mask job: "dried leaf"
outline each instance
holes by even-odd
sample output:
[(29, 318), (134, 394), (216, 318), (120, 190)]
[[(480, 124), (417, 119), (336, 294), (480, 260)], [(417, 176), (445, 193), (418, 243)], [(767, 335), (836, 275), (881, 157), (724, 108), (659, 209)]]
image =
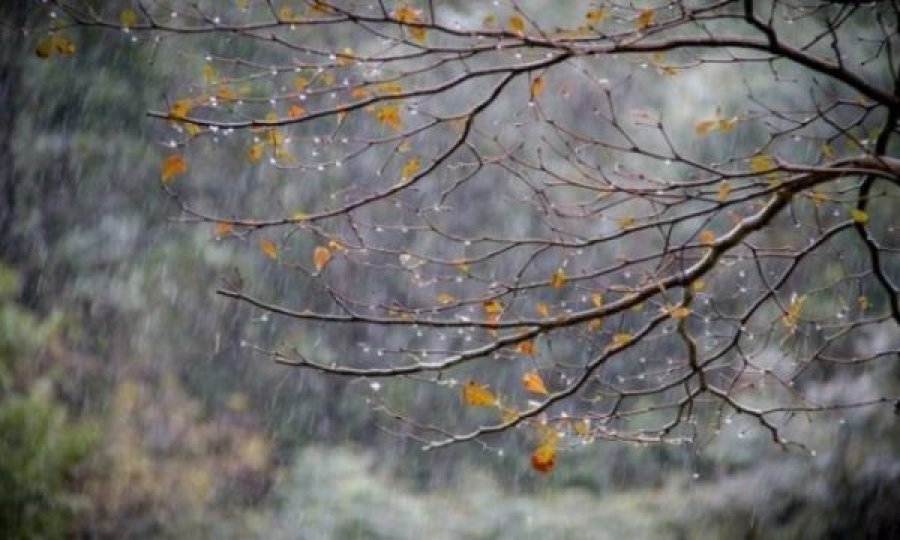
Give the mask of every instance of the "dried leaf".
[(717, 126), (718, 130), (722, 133), (727, 133), (733, 130), (736, 126), (739, 120), (737, 116), (731, 118), (725, 119), (719, 119), (717, 122)]
[(592, 304), (597, 308), (602, 307), (603, 303), (603, 296), (601, 292), (593, 292), (590, 297)]
[(484, 310), (487, 315), (499, 315), (502, 310), (502, 305), (499, 300), (495, 299), (485, 300), (482, 304)]
[(523, 374), (521, 381), (523, 386), (527, 391), (538, 394), (547, 395), (548, 393), (544, 382), (536, 369)]
[(37, 43), (34, 51), (36, 55), (40, 58), (45, 59), (51, 56), (53, 52), (53, 44), (52, 39), (49, 35), (40, 39)]
[(579, 419), (573, 422), (573, 429), (577, 435), (587, 438), (591, 436), (590, 419)]
[(317, 272), (321, 272), (326, 265), (329, 261), (332, 255), (331, 251), (328, 247), (322, 246), (317, 246), (313, 252), (313, 263), (315, 268)]
[(377, 120), (386, 124), (394, 130), (399, 131), (402, 129), (403, 125), (398, 105), (394, 104), (384, 104), (373, 108), (373, 114)]
[(690, 308), (686, 306), (671, 306), (666, 310), (670, 317), (676, 320), (680, 320), (686, 318), (690, 316), (691, 312)]
[(288, 112), (288, 117), (293, 118), (298, 118), (304, 115), (306, 111), (304, 107), (300, 104), (294, 103), (289, 107)]
[(716, 124), (716, 120), (704, 120), (695, 122), (694, 128), (697, 135), (702, 136), (706, 135), (715, 128)]
[(588, 23), (593, 24), (591, 25), (600, 23), (607, 18), (608, 13), (606, 9), (607, 8), (599, 7), (588, 10), (585, 14), (585, 18)]
[(184, 156), (180, 154), (172, 154), (163, 159), (160, 175), (162, 182), (166, 184), (170, 183), (175, 176), (187, 173), (187, 165)]
[(701, 279), (695, 279), (691, 284), (691, 290), (694, 292), (699, 292), (704, 290), (706, 286), (705, 280)]
[(535, 307), (535, 311), (543, 318), (549, 317), (550, 313), (549, 306), (544, 302), (539, 302)]
[(169, 112), (169, 116), (173, 118), (185, 118), (193, 107), (193, 101), (184, 97), (183, 99), (179, 99), (172, 103)]
[(618, 332), (613, 335), (612, 341), (612, 345), (616, 347), (620, 347), (625, 345), (631, 341), (632, 337), (630, 333), (626, 332)]
[(262, 253), (269, 258), (274, 260), (278, 258), (279, 251), (276, 244), (270, 240), (263, 238), (259, 239), (259, 247)]
[(454, 296), (445, 292), (441, 292), (443, 293), (439, 293), (434, 297), (439, 304), (446, 305), (454, 303), (456, 300)]
[(462, 386), (462, 398), (465, 404), (473, 406), (495, 407), (499, 406), (499, 399), (489, 390), (487, 385), (480, 384), (475, 381), (470, 379)]
[(54, 34), (51, 38), (51, 42), (55, 51), (63, 56), (74, 54), (76, 49), (74, 43), (66, 36), (62, 34)]

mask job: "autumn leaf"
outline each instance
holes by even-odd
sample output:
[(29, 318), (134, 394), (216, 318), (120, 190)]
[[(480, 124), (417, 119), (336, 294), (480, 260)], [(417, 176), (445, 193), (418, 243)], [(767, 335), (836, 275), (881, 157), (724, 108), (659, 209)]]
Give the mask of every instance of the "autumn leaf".
[(637, 28), (642, 29), (649, 27), (653, 22), (655, 13), (653, 9), (648, 8), (640, 11), (635, 21)]
[(578, 435), (586, 438), (591, 435), (590, 419), (579, 419), (574, 421), (572, 426), (574, 431)]
[(593, 292), (590, 297), (592, 303), (597, 309), (603, 305), (603, 296), (601, 292)]
[(551, 278), (550, 282), (551, 288), (560, 288), (566, 284), (567, 280), (567, 276), (563, 268), (557, 268), (554, 272)]
[(187, 173), (187, 164), (183, 155), (179, 154), (172, 154), (163, 159), (160, 175), (162, 182), (166, 184), (170, 183), (175, 176)]
[(535, 311), (542, 317), (549, 317), (550, 312), (549, 307), (545, 302), (539, 302), (535, 307)]
[(232, 224), (227, 222), (216, 222), (214, 228), (214, 236), (217, 238), (221, 238), (229, 235), (233, 232), (234, 228)]
[(544, 81), (542, 77), (538, 76), (533, 79), (530, 86), (530, 95), (532, 100), (536, 99), (543, 92), (544, 86)]
[(630, 227), (635, 223), (635, 219), (630, 216), (623, 216), (616, 219), (616, 221), (620, 229), (626, 229)]
[(521, 381), (524, 388), (529, 392), (538, 394), (547, 395), (548, 393), (544, 382), (536, 369), (523, 374)]
[[(420, 23), (423, 21), (420, 10), (416, 10), (407, 5), (401, 3), (397, 5), (393, 14), (395, 19), (403, 23)], [(406, 29), (412, 39), (418, 42), (424, 41), (426, 34), (426, 28), (418, 26), (406, 26)]]
[(421, 164), (419, 156), (413, 156), (402, 166), (401, 171), (401, 181), (407, 181), (413, 178), (414, 174), (419, 171)]
[(722, 118), (717, 121), (717, 126), (718, 130), (722, 133), (727, 133), (733, 130), (739, 121), (737, 116), (730, 118)]
[(259, 239), (259, 246), (260, 250), (263, 254), (269, 258), (274, 260), (278, 258), (279, 249), (275, 243), (270, 240), (263, 238)]
[(119, 19), (121, 26), (125, 28), (131, 28), (137, 25), (137, 16), (134, 10), (130, 8), (126, 8), (120, 11)]
[(486, 314), (491, 315), (496, 315), (501, 313), (502, 309), (502, 305), (499, 300), (495, 299), (491, 299), (483, 302), (482, 305), (484, 310)]
[(548, 473), (553, 469), (556, 457), (556, 443), (551, 441), (542, 443), (531, 453), (531, 464), (532, 468), (541, 473)]
[(40, 39), (37, 43), (35, 49), (35, 54), (40, 58), (45, 59), (49, 57), (53, 52), (53, 46), (51, 38), (48, 36)]
[(701, 245), (706, 246), (712, 245), (716, 241), (716, 236), (714, 232), (708, 229), (705, 229), (700, 231), (698, 235), (698, 240)]
[(857, 303), (859, 307), (860, 311), (865, 311), (867, 310), (869, 306), (869, 302), (868, 298), (864, 295), (862, 295), (857, 298)]
[(598, 24), (605, 20), (607, 16), (607, 11), (604, 7), (599, 7), (588, 10), (585, 14), (585, 18), (588, 23), (592, 24)]
[(690, 287), (693, 292), (699, 292), (704, 290), (706, 286), (705, 280), (701, 279), (697, 279), (692, 282)]
[(289, 108), (287, 113), (289, 118), (298, 118), (304, 115), (306, 111), (304, 107), (300, 104), (294, 103)]
[(300, 91), (304, 90), (308, 86), (309, 82), (307, 78), (303, 76), (297, 75), (292, 79), (292, 84), (295, 90)]
[(615, 333), (612, 339), (612, 345), (616, 347), (620, 347), (625, 345), (629, 343), (632, 339), (631, 333), (623, 332)]
[(520, 34), (524, 33), (525, 25), (524, 19), (519, 15), (513, 15), (508, 18), (507, 22), (507, 26), (512, 32)]
[(377, 120), (386, 124), (394, 130), (399, 131), (402, 129), (403, 125), (398, 105), (394, 104), (383, 104), (373, 109), (373, 114)]
[(465, 404), (472, 406), (494, 407), (499, 406), (499, 399), (489, 390), (487, 385), (480, 384), (475, 381), (470, 379), (462, 387), (462, 397)]
[(826, 143), (822, 143), (820, 147), (820, 151), (823, 157), (827, 159), (834, 159), (836, 154), (834, 148), (830, 144)]
[(868, 222), (869, 218), (867, 212), (857, 208), (852, 208), (849, 212), (851, 218), (855, 223), (864, 224)]
[(731, 186), (729, 182), (724, 180), (719, 183), (717, 190), (717, 197), (719, 201), (723, 201), (727, 199), (731, 192)]
[(768, 154), (758, 154), (750, 158), (749, 163), (750, 170), (755, 173), (759, 173), (768, 171), (777, 167), (774, 161)]
[(704, 120), (695, 122), (694, 127), (695, 133), (700, 136), (706, 135), (715, 128), (716, 124), (716, 120)]
[(676, 320), (680, 320), (686, 318), (690, 316), (691, 312), (690, 308), (686, 306), (669, 306), (666, 311), (670, 317)]
[(258, 142), (250, 145), (246, 153), (247, 159), (252, 162), (259, 162), (262, 158), (264, 154), (264, 143)]
[(791, 297), (790, 301), (783, 315), (783, 322), (787, 327), (792, 329), (796, 327), (802, 311), (803, 305), (806, 299), (806, 295), (797, 295), (795, 292)]
[(533, 341), (529, 340), (525, 340), (518, 343), (516, 347), (516, 352), (521, 354), (530, 355), (534, 354), (535, 350), (535, 346)]
[(169, 116), (173, 118), (183, 118), (187, 116), (193, 107), (193, 101), (184, 97), (183, 99), (179, 99), (172, 103), (169, 112)]
[(454, 303), (456, 300), (454, 296), (445, 292), (441, 292), (443, 293), (439, 293), (434, 297), (439, 304), (446, 305)]
[(54, 34), (51, 39), (54, 50), (61, 55), (73, 55), (76, 49), (74, 43), (66, 36), (62, 34)]
[(313, 263), (315, 268), (317, 272), (321, 272), (326, 265), (329, 261), (332, 255), (331, 251), (328, 247), (322, 246), (317, 246), (313, 252)]

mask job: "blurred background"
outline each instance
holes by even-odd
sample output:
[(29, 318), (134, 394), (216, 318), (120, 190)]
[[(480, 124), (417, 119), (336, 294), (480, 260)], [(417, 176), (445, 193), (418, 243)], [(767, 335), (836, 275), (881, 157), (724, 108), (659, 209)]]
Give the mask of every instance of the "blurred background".
[[(248, 353), (242, 341), (279, 334), (279, 323), (256, 309), (215, 296), (215, 284), (236, 267), (251, 281), (269, 281), (277, 288), (297, 287), (239, 239), (217, 239), (210, 228), (174, 222), (177, 209), (159, 185), (158, 170), (165, 148), (158, 126), (144, 115), (169, 97), (166, 92), (184, 71), (204, 45), (164, 54), (117, 31), (84, 30), (74, 33), (78, 54), (48, 62), (34, 55), (34, 38), (18, 31), (33, 15), (31, 3), (14, 0), (1, 5), (3, 46), (0, 50), (0, 320), (0, 529), (7, 538), (110, 537), (343, 538), (878, 538), (900, 533), (900, 433), (898, 417), (878, 408), (847, 410), (799, 431), (817, 448), (815, 455), (787, 454), (741, 417), (706, 442), (679, 446), (598, 442), (567, 452), (551, 475), (540, 476), (528, 466), (528, 447), (517, 449), (513, 438), (500, 454), (472, 444), (424, 453), (418, 443), (386, 431), (367, 405), (358, 384), (280, 366)], [(208, 171), (234, 201), (257, 196), (263, 174), (237, 157)], [(847, 380), (833, 380), (830, 392), (866, 395), (876, 379), (897, 391), (900, 371), (895, 363)]]

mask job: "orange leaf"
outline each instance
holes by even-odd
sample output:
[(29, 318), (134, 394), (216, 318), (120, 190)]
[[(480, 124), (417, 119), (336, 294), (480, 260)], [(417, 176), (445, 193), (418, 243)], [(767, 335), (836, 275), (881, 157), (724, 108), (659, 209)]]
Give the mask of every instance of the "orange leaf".
[(175, 176), (183, 174), (187, 172), (187, 166), (185, 158), (180, 154), (173, 154), (166, 157), (162, 162), (160, 175), (163, 183), (166, 184), (170, 183)]
[(192, 108), (193, 104), (191, 100), (186, 98), (185, 98), (174, 101), (172, 104), (169, 111), (169, 116), (173, 118), (183, 118), (187, 116)]
[(486, 314), (491, 315), (499, 315), (502, 310), (502, 305), (499, 300), (495, 299), (483, 301), (483, 307)]
[(593, 24), (597, 24), (603, 21), (607, 16), (607, 10), (602, 7), (588, 10), (585, 14), (585, 18), (589, 23)]
[(698, 235), (698, 239), (700, 244), (706, 246), (713, 244), (716, 240), (716, 236), (714, 232), (707, 229), (703, 229)]
[(233, 232), (234, 228), (232, 224), (227, 222), (216, 222), (214, 228), (214, 234), (216, 238), (220, 238), (229, 235)]
[(729, 181), (724, 180), (719, 183), (717, 190), (717, 197), (720, 202), (726, 200), (731, 192), (731, 187)]
[(402, 166), (401, 173), (401, 181), (405, 182), (413, 178), (416, 172), (420, 169), (421, 163), (419, 156), (413, 156)]
[(317, 246), (313, 252), (313, 263), (315, 268), (317, 272), (321, 271), (329, 261), (331, 257), (331, 251), (327, 247), (323, 246)]
[(541, 473), (547, 473), (551, 471), (555, 464), (556, 452), (556, 446), (554, 442), (544, 442), (535, 449), (531, 455), (531, 466), (537, 471)]
[(263, 238), (259, 240), (259, 246), (262, 253), (271, 259), (277, 259), (279, 250), (276, 244), (270, 240)]
[(264, 143), (258, 142), (251, 145), (248, 149), (246, 154), (248, 160), (255, 163), (260, 161), (264, 154)]
[(547, 395), (548, 393), (544, 382), (536, 369), (523, 374), (521, 381), (523, 386), (527, 391), (538, 394)]
[(462, 386), (462, 397), (465, 404), (472, 406), (478, 406), (495, 407), (499, 405), (499, 399), (489, 390), (487, 385), (480, 384), (470, 379)]
[(454, 296), (445, 292), (441, 292), (443, 293), (438, 293), (435, 298), (439, 304), (446, 305), (451, 304), (456, 301)]
[(715, 128), (716, 124), (716, 120), (704, 120), (695, 122), (694, 128), (696, 134), (702, 136), (707, 134)]
[(295, 103), (290, 106), (288, 110), (288, 116), (292, 118), (298, 118), (304, 115), (305, 111), (304, 107), (300, 105)]
[(549, 307), (545, 302), (539, 302), (535, 307), (536, 312), (543, 317), (549, 317), (550, 312)]
[(516, 352), (523, 354), (530, 355), (534, 354), (535, 350), (535, 346), (533, 341), (529, 340), (524, 340), (526, 341), (519, 342), (516, 348)]
[(374, 115), (376, 119), (386, 124), (396, 131), (400, 131), (403, 126), (399, 108), (396, 104), (385, 104), (374, 108)]
[(603, 298), (602, 293), (598, 292), (595, 292), (591, 294), (591, 301), (594, 306), (598, 308), (602, 306), (603, 304)]

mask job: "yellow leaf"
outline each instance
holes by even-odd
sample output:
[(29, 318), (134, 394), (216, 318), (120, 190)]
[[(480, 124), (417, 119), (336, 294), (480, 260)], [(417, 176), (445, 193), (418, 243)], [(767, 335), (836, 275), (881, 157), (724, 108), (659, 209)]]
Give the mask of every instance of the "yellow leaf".
[(786, 326), (793, 329), (796, 326), (801, 314), (803, 305), (806, 299), (806, 295), (798, 295), (794, 293), (791, 298), (788, 306), (783, 316), (783, 321)]
[(496, 16), (492, 14), (489, 14), (484, 17), (482, 21), (482, 25), (487, 27), (494, 26), (496, 23)]
[(857, 208), (852, 208), (849, 212), (852, 220), (857, 223), (864, 224), (869, 220), (868, 214), (864, 211)]
[(591, 435), (590, 420), (588, 419), (579, 419), (573, 422), (573, 429), (578, 436), (584, 437), (588, 437)]
[(217, 80), (218, 77), (214, 68), (211, 64), (205, 63), (202, 68), (202, 77), (205, 82), (209, 84), (214, 84)]
[(381, 82), (376, 85), (376, 89), (380, 94), (389, 95), (395, 95), (403, 93), (403, 88), (401, 83), (397, 81), (387, 81), (385, 82)]
[(260, 161), (264, 154), (264, 143), (258, 142), (250, 145), (247, 151), (246, 155), (248, 160), (255, 163)]
[(716, 122), (715, 120), (704, 120), (695, 122), (694, 128), (696, 134), (702, 136), (707, 134), (715, 128)]
[(278, 11), (278, 18), (283, 21), (288, 21), (294, 18), (294, 14), (290, 6), (282, 6)]
[(604, 7), (599, 7), (588, 10), (585, 14), (585, 18), (589, 23), (593, 24), (597, 24), (603, 21), (607, 16), (607, 11)]
[(270, 240), (263, 238), (259, 239), (259, 248), (263, 254), (271, 259), (277, 259), (279, 251), (276, 244)]
[(313, 263), (315, 268), (317, 272), (320, 272), (326, 265), (329, 261), (332, 254), (328, 247), (322, 246), (317, 246), (313, 252)]
[(374, 108), (374, 114), (376, 119), (386, 124), (395, 130), (400, 131), (403, 125), (399, 108), (396, 104), (384, 104)]
[(439, 304), (446, 305), (451, 304), (455, 302), (455, 297), (449, 293), (444, 292), (438, 293), (435, 298)]
[(166, 157), (162, 162), (160, 175), (163, 183), (166, 184), (170, 183), (173, 178), (178, 175), (185, 174), (187, 171), (187, 166), (185, 158), (180, 154), (173, 154)]
[(550, 284), (552, 288), (561, 288), (567, 281), (567, 276), (563, 268), (557, 268), (551, 277)]
[(519, 414), (518, 410), (512, 407), (502, 407), (500, 416), (503, 423), (509, 423), (516, 420), (518, 418)]
[(193, 137), (197, 135), (201, 132), (201, 127), (196, 124), (188, 122), (185, 122), (183, 125), (185, 131), (189, 136)]
[(494, 407), (499, 406), (499, 399), (489, 390), (487, 385), (480, 384), (470, 379), (462, 386), (462, 397), (465, 404), (472, 406), (477, 406)]
[(823, 157), (827, 159), (834, 159), (836, 154), (833, 148), (830, 144), (826, 143), (822, 143), (820, 147), (820, 151)]
[(603, 296), (601, 292), (595, 292), (591, 294), (591, 301), (595, 308), (600, 308), (603, 304)]
[(344, 67), (349, 66), (353, 64), (355, 58), (354, 55), (354, 49), (347, 47), (342, 50), (342, 52), (336, 55), (336, 65)]
[(533, 341), (529, 340), (525, 340), (518, 343), (516, 347), (516, 352), (523, 354), (530, 355), (534, 354), (535, 350), (535, 346)]
[(544, 302), (539, 302), (535, 307), (536, 312), (542, 317), (549, 317), (550, 311), (548, 305)]
[(482, 304), (485, 313), (489, 315), (496, 315), (501, 313), (502, 309), (502, 305), (499, 300), (495, 299), (485, 300)]
[(624, 346), (632, 340), (632, 336), (626, 332), (618, 332), (613, 335), (612, 342), (613, 346), (618, 347)]
[(698, 239), (700, 244), (706, 246), (713, 244), (716, 240), (716, 236), (714, 232), (707, 229), (703, 229), (698, 235)]
[(603, 317), (598, 317), (590, 320), (588, 324), (588, 329), (591, 331), (596, 331), (602, 328), (603, 322)]
[(169, 112), (169, 116), (173, 118), (183, 118), (188, 115), (193, 106), (192, 100), (185, 98), (179, 99), (172, 103)]
[(523, 386), (527, 391), (538, 394), (547, 395), (548, 393), (544, 382), (536, 369), (523, 374), (521, 381)]
[(828, 200), (827, 196), (823, 192), (819, 190), (814, 190), (808, 195), (813, 202), (816, 206), (820, 206), (820, 205)]
[(738, 117), (733, 117), (728, 119), (719, 119), (717, 122), (717, 126), (720, 132), (725, 133), (732, 131), (738, 122)]
[(533, 79), (530, 86), (530, 94), (532, 100), (536, 99), (543, 91), (544, 87), (544, 81), (542, 77), (538, 76)]
[(768, 154), (758, 154), (749, 159), (749, 167), (752, 172), (759, 173), (768, 171), (776, 167), (774, 160)]
[(678, 320), (686, 318), (691, 314), (690, 308), (686, 306), (672, 306), (667, 309), (667, 312), (671, 318)]
[(49, 57), (53, 52), (53, 45), (51, 37), (47, 36), (40, 39), (37, 43), (35, 49), (35, 54), (40, 58), (45, 59)]
[(234, 228), (232, 224), (227, 222), (216, 222), (214, 228), (214, 234), (216, 238), (220, 238), (229, 235), (233, 232)]
[(706, 286), (705, 280), (701, 279), (697, 279), (691, 283), (691, 290), (694, 292), (699, 292), (704, 290)]
[(521, 34), (524, 33), (525, 25), (524, 19), (519, 15), (516, 14), (509, 17), (507, 21), (507, 26), (512, 32)]
[(648, 8), (640, 11), (637, 16), (635, 24), (636, 24), (637, 28), (642, 29), (649, 27), (653, 22), (655, 13), (653, 9)]
[(630, 216), (624, 216), (616, 219), (618, 226), (622, 229), (627, 229), (635, 223), (635, 219)]
[(309, 84), (309, 80), (305, 77), (299, 75), (294, 77), (292, 83), (295, 90), (300, 91), (304, 90), (307, 86)]
[(717, 190), (717, 197), (719, 201), (723, 201), (727, 199), (731, 192), (731, 188), (730, 183), (726, 180), (724, 180), (719, 183)]
[(129, 28), (136, 26), (137, 20), (137, 16), (134, 10), (130, 8), (126, 8), (121, 11), (119, 17), (120, 23), (122, 27)]
[(556, 446), (555, 442), (544, 442), (537, 447), (531, 454), (531, 466), (537, 471), (541, 473), (547, 473), (551, 471), (555, 464), (556, 452)]
[(417, 156), (413, 156), (402, 166), (401, 173), (401, 181), (407, 181), (413, 178), (413, 177), (418, 171), (420, 167), (420, 158)]
[(51, 38), (51, 42), (55, 51), (62, 55), (71, 55), (76, 51), (74, 43), (66, 36), (61, 34), (54, 34)]

